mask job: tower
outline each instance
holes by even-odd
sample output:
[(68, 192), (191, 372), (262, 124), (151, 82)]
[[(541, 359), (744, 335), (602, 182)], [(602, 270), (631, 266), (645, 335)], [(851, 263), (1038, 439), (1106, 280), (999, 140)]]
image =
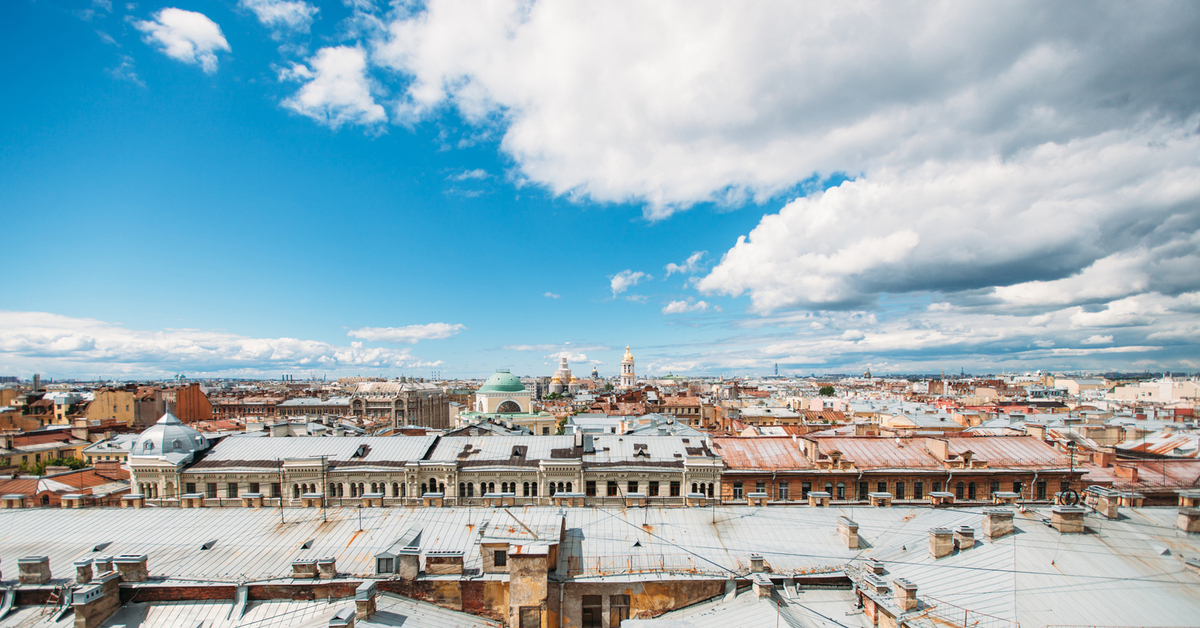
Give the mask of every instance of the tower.
[(634, 359), (630, 351), (629, 346), (627, 346), (621, 364), (620, 386), (623, 388), (631, 388), (635, 386), (636, 379), (634, 365)]

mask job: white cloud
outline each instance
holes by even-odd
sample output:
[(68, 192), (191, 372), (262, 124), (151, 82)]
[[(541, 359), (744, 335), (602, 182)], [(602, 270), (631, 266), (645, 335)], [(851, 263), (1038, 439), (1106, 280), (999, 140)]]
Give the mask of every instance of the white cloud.
[(398, 342), (415, 343), (422, 340), (444, 339), (456, 335), (466, 328), (464, 324), (450, 324), (438, 322), (429, 324), (413, 325), (402, 327), (368, 327), (351, 330), (347, 335), (369, 341)]
[(480, 125), (501, 124), (505, 130), (501, 146), (526, 178), (557, 193), (603, 201), (644, 200), (650, 217), (660, 217), (695, 202), (761, 200), (808, 180), (814, 173), (871, 173), (883, 166), (910, 168), (924, 162), (997, 155), (1140, 123), (1147, 114), (1173, 116), (1194, 108), (1200, 88), (1200, 72), (1191, 62), (1200, 52), (1194, 33), (1198, 17), (1186, 4), (1077, 6), (1022, 2), (983, 6), (953, 2), (805, 5), (793, 3), (757, 3), (734, 10), (725, 2), (695, 0), (646, 4), (493, 2), (483, 5), (465, 0), (430, 0), (421, 11), (402, 11), (379, 46), (378, 61), (412, 78), (401, 107), (401, 117), (420, 118), (449, 105)]
[(475, 169), (462, 172), (447, 178), (450, 180), (458, 181), (477, 180), (481, 180), (489, 177), (488, 173), (482, 169)]
[(219, 26), (204, 14), (175, 8), (166, 8), (155, 13), (151, 21), (135, 21), (133, 26), (145, 34), (144, 39), (148, 44), (158, 45), (162, 52), (168, 56), (185, 63), (199, 65), (205, 73), (215, 73), (218, 65), (216, 53), (220, 51), (230, 52), (231, 48), (223, 35)]
[(243, 8), (252, 11), (260, 22), (269, 28), (279, 30), (288, 30), (298, 32), (308, 32), (312, 23), (314, 16), (319, 12), (318, 8), (301, 0), (239, 0), (239, 5)]
[(841, 335), (840, 339), (847, 341), (854, 342), (865, 339), (865, 335), (862, 331), (855, 329), (847, 330)]
[(610, 286), (614, 297), (624, 292), (629, 288), (636, 285), (644, 279), (648, 280), (653, 277), (643, 272), (626, 269), (611, 277)]
[(560, 353), (565, 352), (606, 351), (612, 350), (611, 347), (604, 345), (588, 344), (580, 345), (569, 342), (559, 344), (528, 344), (508, 345), (501, 347), (506, 350), (536, 352), (552, 352), (555, 357)]
[(1149, 314), (1160, 308), (1147, 307), (1134, 298), (1128, 298), (1108, 303), (1104, 309), (1092, 312), (1079, 308), (1070, 317), (1071, 324), (1076, 327), (1120, 327), (1149, 325), (1155, 321)]
[(691, 254), (682, 264), (668, 263), (665, 268), (666, 272), (664, 276), (664, 279), (675, 273), (681, 273), (688, 274), (696, 272), (701, 267), (700, 261), (707, 253), (707, 251), (696, 251)]
[(556, 299), (560, 299), (561, 295), (550, 292), (546, 292), (543, 296), (547, 298)]
[(339, 46), (322, 48), (308, 61), (309, 66), (296, 64), (280, 73), (281, 80), (297, 80), (306, 81), (297, 93), (283, 101), (284, 106), (336, 129), (345, 124), (355, 124), (371, 126), (386, 122), (387, 117), (384, 108), (375, 102), (372, 92), (372, 85), (367, 73), (367, 64), (365, 52), (359, 47)]
[(358, 342), (340, 346), (318, 341), (289, 338), (253, 338), (225, 332), (188, 329), (153, 331), (131, 330), (117, 324), (92, 319), (76, 318), (41, 312), (0, 311), (0, 350), (12, 368), (86, 374), (154, 375), (181, 371), (215, 373), (257, 373), (284, 368), (320, 369), (334, 371), (350, 368), (411, 368), (434, 365), (412, 356), (409, 351), (365, 347)]
[(670, 301), (662, 310), (662, 314), (666, 315), (671, 314), (676, 314), (700, 311), (707, 311), (711, 305), (704, 301), (696, 301), (690, 297), (686, 300)]
[(1081, 344), (1087, 345), (1110, 344), (1114, 341), (1114, 335), (1093, 335), (1081, 341)]
[[(932, 290), (955, 291), (1061, 279), (1098, 264), (1099, 272), (1081, 273), (1092, 287), (1073, 286), (1069, 292), (1097, 297), (1113, 296), (1130, 287), (1113, 289), (1105, 270), (1124, 269), (1114, 280), (1145, 277), (1131, 269), (1130, 257), (1174, 261), (1191, 257), (1198, 247), (1193, 236), (1200, 223), (1200, 136), (1173, 126), (1152, 126), (1132, 132), (1114, 132), (1060, 144), (1051, 142), (1007, 157), (924, 163), (914, 168), (882, 168), (865, 177), (787, 204), (778, 214), (766, 215), (748, 237), (744, 236), (696, 286), (704, 293), (736, 296), (749, 292), (754, 310), (764, 312), (783, 307), (835, 306), (870, 302), (879, 294)], [(1053, 283), (1027, 291), (999, 289), (1000, 299), (1054, 301), (1045, 294), (1067, 290)], [(1161, 248), (1156, 256), (1137, 255), (1137, 250)], [(1193, 274), (1186, 281), (1200, 282)]]

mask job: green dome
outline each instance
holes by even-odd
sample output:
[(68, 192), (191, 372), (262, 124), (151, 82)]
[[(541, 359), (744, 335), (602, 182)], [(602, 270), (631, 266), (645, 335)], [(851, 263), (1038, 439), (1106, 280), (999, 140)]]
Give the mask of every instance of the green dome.
[(480, 388), (478, 392), (520, 392), (525, 391), (525, 387), (516, 376), (513, 376), (507, 369), (498, 369), (497, 372), (490, 376)]

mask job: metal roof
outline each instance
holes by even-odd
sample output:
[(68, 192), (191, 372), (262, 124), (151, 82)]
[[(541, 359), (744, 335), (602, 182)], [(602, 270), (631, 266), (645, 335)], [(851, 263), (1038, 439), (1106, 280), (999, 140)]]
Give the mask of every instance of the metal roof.
[[(436, 440), (436, 435), (419, 436), (317, 438), (255, 438), (233, 437), (223, 439), (192, 468), (260, 467), (264, 465), (273, 465), (279, 460), (315, 458), (325, 456), (332, 463), (391, 466), (422, 458)], [(365, 455), (358, 457), (354, 456), (362, 445), (368, 446)]]

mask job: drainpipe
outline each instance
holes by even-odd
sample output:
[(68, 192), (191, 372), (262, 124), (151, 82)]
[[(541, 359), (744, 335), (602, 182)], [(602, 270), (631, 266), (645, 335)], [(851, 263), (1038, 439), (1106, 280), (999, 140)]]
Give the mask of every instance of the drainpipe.
[[(864, 474), (864, 470), (860, 468), (860, 473), (859, 473), (855, 483), (855, 491), (857, 491), (859, 486), (861, 483), (861, 478)], [(859, 496), (860, 498), (861, 500), (861, 496)]]
[[(1034, 491), (1037, 484), (1038, 474), (1039, 470), (1035, 469), (1035, 473), (1033, 479), (1031, 487), (1031, 494), (1032, 496)], [(1023, 493), (1021, 496), (1021, 500), (1023, 503)]]
[(562, 628), (563, 624), (563, 615), (564, 585), (565, 583), (560, 581), (560, 591), (558, 613), (558, 628)]

